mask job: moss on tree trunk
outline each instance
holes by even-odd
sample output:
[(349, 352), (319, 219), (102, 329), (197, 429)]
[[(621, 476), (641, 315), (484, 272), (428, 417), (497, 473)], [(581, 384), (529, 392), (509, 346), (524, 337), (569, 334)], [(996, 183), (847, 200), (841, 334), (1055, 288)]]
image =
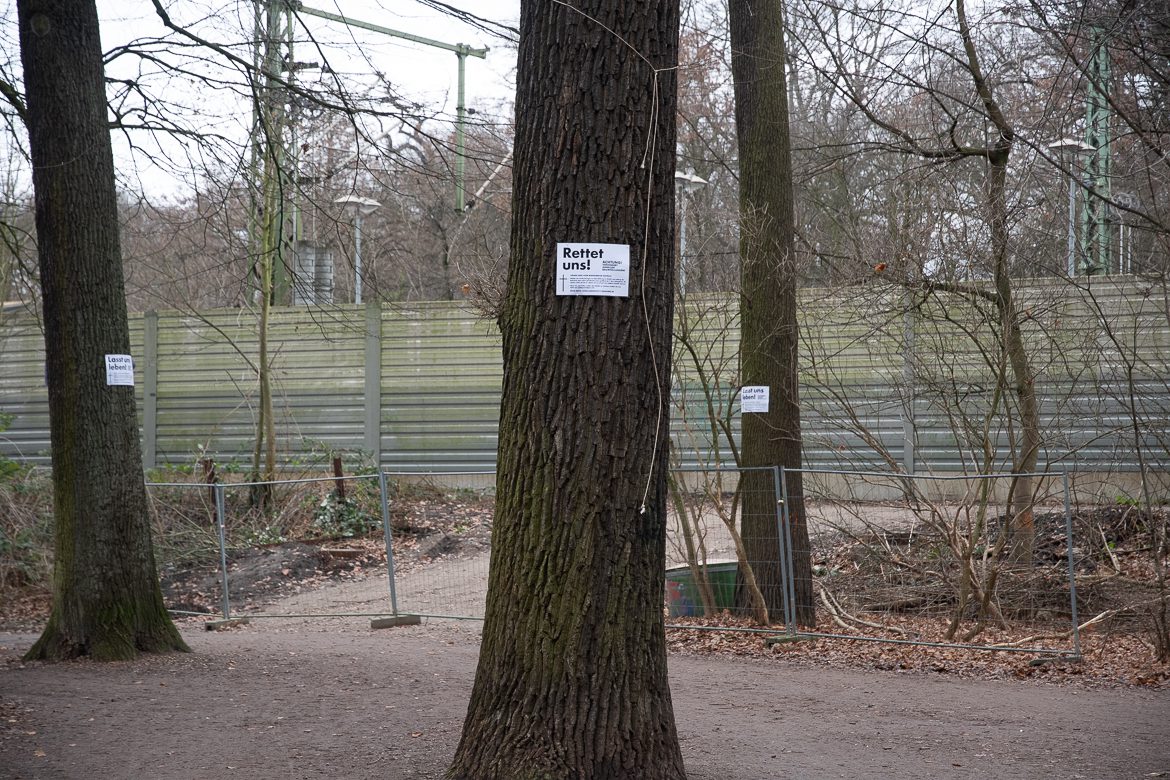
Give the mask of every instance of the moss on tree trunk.
[[(679, 10), (676, 0), (652, 3), (633, 13), (617, 0), (592, 0), (576, 7), (526, 1), (522, 5), (509, 288), (500, 318), (504, 360), (496, 506), (487, 609), (480, 660), (466, 721), (450, 777), (472, 780), (543, 778), (684, 778), (667, 680), (663, 612), (670, 335), (673, 286), (674, 71), (676, 54)], [(630, 297), (557, 296), (555, 243), (561, 241), (630, 245)]]
[[(794, 242), (795, 220), (786, 78), (783, 4), (778, 0), (730, 0), (729, 11), (740, 179), (741, 330), (740, 377), (742, 385), (770, 387), (770, 402), (768, 412), (742, 415), (741, 467), (780, 466), (793, 470), (801, 467), (798, 330)], [(781, 620), (784, 588), (780, 558), (781, 546), (772, 473), (750, 470), (741, 476), (742, 532), (745, 548), (772, 620)], [(815, 599), (812, 586), (810, 547), (800, 472), (787, 473), (788, 508), (792, 546), (796, 619), (801, 626), (815, 626)], [(746, 588), (739, 587), (737, 604), (749, 608)]]
[(130, 349), (118, 232), (117, 203), (95, 3), (60, 0), (19, 0), (18, 5), (21, 51), (27, 101), (26, 116), (33, 170), (51, 432), (55, 520), (55, 562), (52, 612), (44, 632), (26, 658), (56, 660), (86, 655), (103, 660), (127, 659), (139, 653), (187, 649), (164, 608), (154, 561), (142, 468), (133, 387), (107, 384), (106, 355), (129, 355)]

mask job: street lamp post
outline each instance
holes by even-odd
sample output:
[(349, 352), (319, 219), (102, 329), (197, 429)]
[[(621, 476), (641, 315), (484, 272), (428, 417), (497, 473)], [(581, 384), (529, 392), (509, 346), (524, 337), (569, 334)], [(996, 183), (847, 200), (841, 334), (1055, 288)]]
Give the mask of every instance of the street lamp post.
[(686, 248), (686, 219), (688, 196), (707, 184), (706, 180), (692, 173), (675, 171), (675, 183), (681, 193), (679, 200), (680, 215), (679, 238), (679, 278), (680, 296), (685, 299), (686, 285), (686, 265), (687, 261)]
[(1067, 244), (1067, 272), (1070, 277), (1075, 276), (1078, 271), (1075, 232), (1076, 234), (1076, 192), (1078, 184), (1078, 176), (1075, 168), (1083, 155), (1095, 151), (1094, 147), (1084, 142), (1066, 137), (1046, 145), (1050, 150), (1059, 154), (1068, 162), (1069, 168), (1068, 174), (1069, 186)]
[[(1128, 274), (1133, 272), (1132, 224), (1118, 209), (1114, 209), (1116, 216), (1114, 221), (1118, 224), (1118, 273)], [(1122, 192), (1114, 195), (1113, 199), (1116, 204), (1126, 210), (1132, 210), (1138, 207), (1138, 199), (1132, 192)]]
[(335, 199), (333, 203), (341, 205), (353, 217), (355, 234), (354, 265), (355, 270), (354, 293), (354, 304), (362, 304), (362, 262), (361, 257), (362, 223), (363, 217), (372, 214), (380, 205), (379, 201), (351, 194)]

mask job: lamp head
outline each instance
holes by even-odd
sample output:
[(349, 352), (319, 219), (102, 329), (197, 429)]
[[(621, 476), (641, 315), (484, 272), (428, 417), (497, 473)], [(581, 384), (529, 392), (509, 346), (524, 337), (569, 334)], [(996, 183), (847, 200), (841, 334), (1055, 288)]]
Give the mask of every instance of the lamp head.
[(349, 194), (338, 198), (333, 201), (336, 204), (343, 206), (348, 212), (364, 216), (368, 216), (381, 206), (378, 201), (353, 194)]

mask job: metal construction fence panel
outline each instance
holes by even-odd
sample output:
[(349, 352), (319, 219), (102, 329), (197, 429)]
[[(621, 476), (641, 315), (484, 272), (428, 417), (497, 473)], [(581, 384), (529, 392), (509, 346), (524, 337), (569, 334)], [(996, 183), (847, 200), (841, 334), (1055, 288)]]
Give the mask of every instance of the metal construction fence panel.
[[(154, 519), (156, 547), (165, 581), (187, 580), (185, 586), (163, 596), (169, 608), (176, 613), (260, 617), (363, 615), (374, 616), (395, 614), (393, 556), (385, 554), (390, 547), (386, 480), (381, 474), (255, 482), (146, 483)], [(207, 577), (208, 563), (216, 563), (217, 576)], [(365, 588), (348, 588), (343, 585), (360, 580)], [(296, 538), (311, 538), (315, 543), (297, 542)]]
[(1067, 474), (950, 476), (806, 469), (784, 472), (789, 513), (802, 508), (810, 541), (812, 577), (818, 615), (817, 630), (800, 629), (800, 635), (1079, 655), (1074, 536)]
[[(1066, 474), (950, 476), (766, 467), (670, 471), (664, 609), (667, 625), (814, 637), (1079, 655), (1074, 532)], [(179, 550), (218, 562), (218, 576), (184, 592), (188, 602), (167, 601), (176, 612), (252, 617), (409, 616), (481, 620), (485, 614), (496, 473), (381, 472), (370, 475), (257, 483), (149, 483), (163, 566), (182, 568)], [(289, 525), (280, 513), (298, 513), (324, 541), (311, 545), (289, 543), (282, 535)], [(797, 625), (799, 611), (815, 608), (816, 625)], [(263, 496), (267, 511), (253, 509)], [(802, 577), (812, 588), (796, 588)]]
[(782, 485), (778, 467), (706, 469), (681, 467), (670, 471), (667, 540), (666, 603), (668, 622), (680, 618), (714, 617), (725, 613), (734, 617), (791, 626), (794, 620), (791, 569), (791, 542), (782, 509)]
[(397, 609), (403, 613), (435, 618), (482, 619), (485, 613), (495, 488), (495, 472), (426, 473), (390, 472), (385, 474), (388, 486), (390, 521), (394, 534), (393, 558)]

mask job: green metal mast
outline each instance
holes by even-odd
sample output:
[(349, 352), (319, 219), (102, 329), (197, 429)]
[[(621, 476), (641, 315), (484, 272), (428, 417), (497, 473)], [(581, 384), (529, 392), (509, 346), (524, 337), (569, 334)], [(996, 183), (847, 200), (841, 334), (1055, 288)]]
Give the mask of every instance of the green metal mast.
[(266, 294), (272, 304), (286, 303), (290, 292), (288, 265), (291, 260), (295, 229), (295, 217), (285, 205), (291, 197), (292, 171), (288, 169), (289, 145), (287, 137), (289, 126), (287, 112), (288, 94), (282, 83), (285, 57), (291, 60), (292, 32), (292, 10), (284, 0), (256, 0), (254, 4), (255, 20), (254, 63), (256, 68), (249, 168), (251, 187), (249, 223), (249, 255), (256, 271), (257, 295)]
[(453, 52), (458, 56), (458, 86), (456, 130), (456, 180), (455, 209), (459, 212), (465, 211), (465, 121), (466, 117), (465, 94), (465, 64), (467, 55), (485, 59), (489, 48), (475, 48), (461, 44), (452, 44), (396, 30), (375, 24), (305, 6), (294, 0), (289, 0), (290, 4), (297, 12), (425, 45)]
[(1092, 27), (1090, 33), (1091, 51), (1087, 73), (1088, 81), (1086, 98), (1085, 143), (1095, 151), (1089, 152), (1085, 173), (1086, 196), (1080, 223), (1082, 254), (1079, 272), (1086, 275), (1110, 273), (1112, 253), (1110, 208), (1111, 192), (1111, 142), (1110, 135), (1111, 113), (1107, 98), (1111, 75), (1110, 61), (1106, 39), (1100, 28)]

